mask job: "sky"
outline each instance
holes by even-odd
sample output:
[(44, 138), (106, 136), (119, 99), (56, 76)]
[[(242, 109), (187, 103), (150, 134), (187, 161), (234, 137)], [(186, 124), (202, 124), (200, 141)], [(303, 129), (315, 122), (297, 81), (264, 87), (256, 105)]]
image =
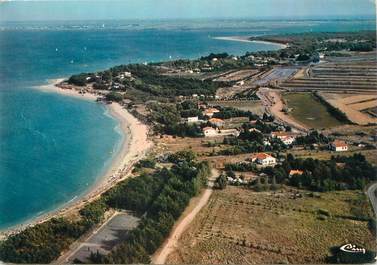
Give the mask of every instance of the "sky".
[(184, 19), (203, 18), (306, 18), (367, 17), (375, 17), (376, 11), (376, 7), (375, 0), (91, 0), (47, 0), (43, 1), (37, 0), (0, 0), (0, 21), (16, 21), (67, 20), (142, 19), (175, 19), (180, 18)]

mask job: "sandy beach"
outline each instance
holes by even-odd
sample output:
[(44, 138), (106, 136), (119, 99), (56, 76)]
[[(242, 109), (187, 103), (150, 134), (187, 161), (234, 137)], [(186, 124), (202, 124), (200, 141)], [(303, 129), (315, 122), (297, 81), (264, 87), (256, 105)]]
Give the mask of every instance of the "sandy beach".
[[(87, 203), (96, 199), (104, 192), (129, 176), (134, 164), (139, 160), (144, 157), (154, 144), (148, 138), (149, 127), (142, 123), (127, 111), (124, 107), (117, 103), (114, 103), (106, 105), (111, 115), (119, 121), (120, 128), (124, 136), (120, 147), (118, 153), (114, 158), (111, 165), (105, 174), (99, 178), (85, 194), (79, 195), (72, 200), (66, 203), (55, 210), (35, 218), (26, 223), (15, 226), (0, 232), (0, 239), (3, 239), (12, 234), (17, 233), (27, 228), (36, 224), (42, 223), (54, 217), (67, 216), (81, 209)], [(71, 96), (84, 100), (95, 101), (98, 96), (90, 93), (80, 94), (77, 90), (71, 89), (63, 89), (55, 86), (65, 79), (55, 79), (47, 85), (42, 86), (37, 88), (42, 91), (50, 93), (58, 93), (64, 96)]]
[(288, 47), (288, 45), (283, 44), (275, 42), (264, 41), (252, 40), (249, 39), (249, 36), (229, 36), (225, 37), (213, 37), (213, 39), (224, 40), (230, 41), (247, 42), (255, 43), (268, 44), (272, 44), (280, 47), (280, 49), (284, 49)]

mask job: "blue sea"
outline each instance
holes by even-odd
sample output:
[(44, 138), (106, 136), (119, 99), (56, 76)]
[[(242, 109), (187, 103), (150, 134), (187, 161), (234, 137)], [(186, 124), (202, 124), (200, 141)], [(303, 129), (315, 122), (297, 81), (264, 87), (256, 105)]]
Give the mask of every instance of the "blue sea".
[(45, 84), (51, 79), (65, 77), (75, 73), (101, 70), (114, 65), (141, 62), (152, 62), (182, 58), (194, 58), (212, 53), (225, 52), (235, 55), (241, 55), (248, 51), (269, 50), (277, 50), (279, 45), (220, 40), (212, 38), (222, 36), (257, 36), (267, 34), (330, 31), (353, 31), (375, 29), (375, 20), (310, 20), (292, 21), (220, 20), (137, 21), (11, 22), (1, 22), (0, 30), (0, 229), (6, 229), (25, 222), (62, 206), (87, 192), (90, 188), (108, 168), (117, 152), (117, 148), (125, 135), (119, 134), (118, 122), (109, 115), (106, 108), (102, 104), (39, 91), (35, 87)]

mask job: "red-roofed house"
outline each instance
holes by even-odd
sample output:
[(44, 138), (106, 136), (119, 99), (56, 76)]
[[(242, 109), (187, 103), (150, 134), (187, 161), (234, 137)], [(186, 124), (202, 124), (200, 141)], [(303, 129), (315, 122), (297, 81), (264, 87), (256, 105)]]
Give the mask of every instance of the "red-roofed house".
[(274, 165), (276, 164), (276, 159), (272, 156), (268, 154), (264, 153), (258, 153), (251, 156), (251, 161), (263, 165), (263, 166)]
[(285, 145), (290, 145), (295, 141), (296, 137), (296, 135), (290, 132), (286, 132), (278, 131), (276, 132), (271, 132), (271, 137), (280, 139)]
[(216, 118), (213, 118), (209, 119), (209, 122), (214, 125), (218, 127), (222, 127), (224, 125), (224, 121), (222, 119)]
[(290, 170), (289, 175), (289, 176), (298, 175), (302, 175), (304, 172), (301, 170)]
[(341, 140), (336, 140), (331, 143), (330, 142), (329, 148), (334, 151), (348, 151), (348, 146), (346, 142)]
[(206, 108), (203, 112), (203, 115), (208, 117), (211, 118), (212, 118), (212, 116), (216, 113), (220, 112), (218, 109), (214, 108), (208, 108), (207, 110)]

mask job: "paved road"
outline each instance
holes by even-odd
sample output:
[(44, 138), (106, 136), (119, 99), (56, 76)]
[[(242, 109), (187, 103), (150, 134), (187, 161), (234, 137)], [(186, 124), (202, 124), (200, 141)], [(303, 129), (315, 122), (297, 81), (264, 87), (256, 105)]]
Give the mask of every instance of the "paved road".
[(206, 190), (202, 194), (194, 209), (189, 213), (181, 220), (177, 223), (172, 232), (169, 236), (165, 241), (161, 250), (157, 251), (152, 258), (152, 264), (164, 264), (169, 254), (177, 247), (178, 241), (180, 237), (187, 228), (189, 224), (193, 221), (196, 216), (200, 211), (207, 203), (213, 191), (212, 186), (213, 188), (214, 180), (218, 177), (219, 173), (216, 169), (212, 169), (212, 173), (210, 178), (208, 182), (208, 186)]

